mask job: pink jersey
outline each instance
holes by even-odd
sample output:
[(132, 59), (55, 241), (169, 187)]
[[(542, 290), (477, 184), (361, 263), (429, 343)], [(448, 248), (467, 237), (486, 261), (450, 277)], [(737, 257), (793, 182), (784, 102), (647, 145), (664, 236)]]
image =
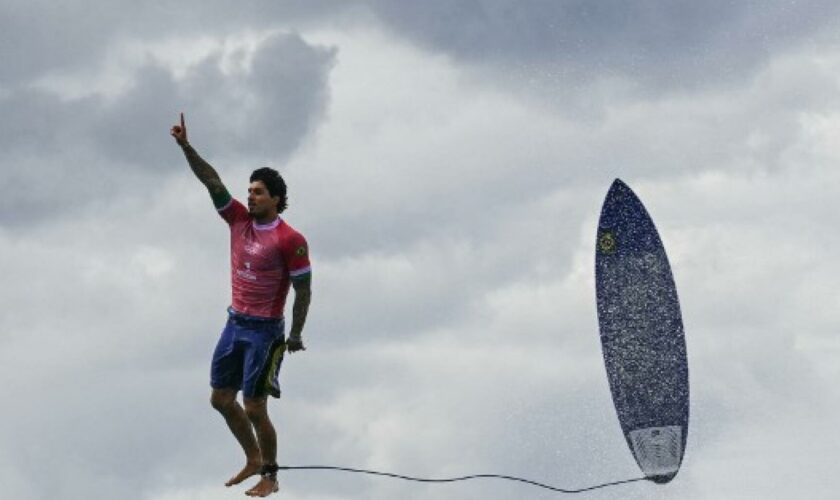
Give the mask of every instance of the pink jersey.
[(284, 306), (292, 279), (311, 272), (307, 242), (302, 235), (278, 217), (274, 222), (264, 225), (258, 224), (251, 217), (246, 207), (233, 198), (226, 206), (218, 210), (223, 219), (229, 224), (231, 233), (231, 256), (232, 308), (237, 312), (253, 316), (275, 318), (283, 317)]

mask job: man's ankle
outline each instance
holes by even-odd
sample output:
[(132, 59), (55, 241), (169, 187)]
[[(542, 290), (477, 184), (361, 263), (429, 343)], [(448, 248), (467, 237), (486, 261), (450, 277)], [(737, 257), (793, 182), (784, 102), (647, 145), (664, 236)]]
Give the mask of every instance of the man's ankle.
[(272, 480), (276, 481), (277, 475), (277, 471), (279, 470), (279, 466), (275, 463), (270, 463), (268, 464), (263, 464), (260, 473), (262, 477)]

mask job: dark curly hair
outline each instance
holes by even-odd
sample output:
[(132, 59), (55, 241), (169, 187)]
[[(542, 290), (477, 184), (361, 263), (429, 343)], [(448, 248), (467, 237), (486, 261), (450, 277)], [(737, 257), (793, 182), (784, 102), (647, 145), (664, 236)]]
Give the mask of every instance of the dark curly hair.
[(287, 191), (287, 187), (285, 182), (281, 175), (274, 169), (268, 167), (264, 167), (253, 171), (248, 182), (261, 181), (265, 185), (271, 197), (278, 196), (280, 199), (277, 206), (278, 213), (282, 213), (288, 206)]

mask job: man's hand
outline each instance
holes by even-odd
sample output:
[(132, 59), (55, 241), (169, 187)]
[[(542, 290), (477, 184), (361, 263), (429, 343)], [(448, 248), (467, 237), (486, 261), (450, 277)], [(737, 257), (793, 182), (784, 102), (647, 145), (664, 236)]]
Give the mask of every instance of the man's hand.
[(182, 112), (180, 115), (180, 125), (174, 125), (171, 129), (170, 133), (175, 139), (178, 144), (183, 146), (183, 145), (188, 143), (187, 134), (187, 130), (185, 124), (184, 115)]
[(286, 345), (287, 349), (290, 353), (300, 351), (306, 350), (301, 338), (299, 335), (290, 335), (286, 341)]

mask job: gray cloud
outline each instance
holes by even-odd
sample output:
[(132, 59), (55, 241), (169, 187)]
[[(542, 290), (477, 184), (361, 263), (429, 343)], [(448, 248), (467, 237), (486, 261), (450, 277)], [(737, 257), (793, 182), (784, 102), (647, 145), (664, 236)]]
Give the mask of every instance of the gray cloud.
[(500, 65), (522, 78), (555, 82), (555, 87), (566, 83), (597, 78), (622, 77), (658, 88), (693, 88), (747, 77), (778, 49), (806, 44), (832, 25), (840, 11), (836, 2), (817, 0), (798, 2), (747, 2), (730, 0), (661, 2), (656, 1), (624, 2), (619, 0), (579, 1), (558, 1), (473, 0), (466, 2), (435, 1), (409, 4), (388, 0), (371, 0), (372, 9), (398, 34), (410, 37), (426, 47), (444, 52), (464, 61), (480, 65)]
[(293, 22), (298, 27), (305, 26), (327, 13), (340, 16), (344, 2), (324, 1), (302, 3), (291, 0), (270, 1), (261, 0), (233, 8), (224, 0), (190, 1), (175, 3), (138, 4), (130, 2), (85, 1), (73, 0), (59, 4), (42, 0), (29, 1), (9, 0), (0, 4), (0, 55), (5, 64), (4, 70), (0, 75), (0, 84), (13, 86), (44, 75), (98, 64), (112, 47), (127, 40), (147, 40), (174, 36), (184, 39), (206, 35), (209, 25), (215, 34), (221, 35), (243, 29), (264, 29)]
[(171, 154), (162, 147), (160, 132), (167, 133), (169, 124), (177, 122), (177, 110), (186, 110), (191, 141), (205, 154), (278, 161), (289, 155), (323, 115), (329, 98), (327, 78), (335, 57), (334, 50), (309, 46), (299, 35), (283, 34), (274, 36), (259, 46), (248, 68), (228, 74), (222, 73), (220, 53), (212, 55), (190, 70), (184, 82), (176, 82), (168, 71), (154, 65), (141, 70), (132, 90), (113, 104), (105, 106), (103, 117), (95, 123), (93, 134), (101, 139), (101, 147), (117, 161), (133, 163), (143, 162), (144, 168), (167, 170), (171, 168)]
[(253, 58), (250, 71), (239, 81), (234, 80), (219, 85), (218, 64), (202, 64), (187, 84), (186, 97), (192, 105), (210, 115), (215, 135), (210, 137), (213, 144), (235, 155), (279, 159), (289, 154), (314, 126), (325, 111), (329, 98), (327, 78), (337, 55), (334, 49), (311, 47), (298, 35), (282, 35), (274, 37), (262, 45)]
[[(186, 111), (192, 140), (206, 157), (224, 156), (276, 162), (289, 155), (322, 117), (329, 97), (327, 79), (335, 57), (333, 49), (310, 46), (299, 35), (279, 33), (256, 48), (250, 68), (227, 75), (221, 70), (219, 54), (213, 54), (191, 70), (183, 81), (177, 81), (169, 70), (159, 64), (149, 63), (137, 69), (128, 90), (114, 98), (95, 96), (74, 99), (61, 97), (44, 90), (21, 88), (0, 100), (0, 112), (15, 119), (4, 121), (0, 135), (4, 151), (0, 163), (10, 174), (8, 183), (3, 186), (2, 222), (12, 224), (33, 220), (55, 213), (54, 207), (41, 200), (50, 197), (62, 205), (62, 214), (93, 199), (110, 199), (142, 185), (151, 190), (160, 182), (159, 174), (184, 173), (172, 165), (185, 163), (168, 135), (169, 127), (177, 121), (178, 111)], [(36, 183), (40, 186), (37, 197), (30, 192)]]

